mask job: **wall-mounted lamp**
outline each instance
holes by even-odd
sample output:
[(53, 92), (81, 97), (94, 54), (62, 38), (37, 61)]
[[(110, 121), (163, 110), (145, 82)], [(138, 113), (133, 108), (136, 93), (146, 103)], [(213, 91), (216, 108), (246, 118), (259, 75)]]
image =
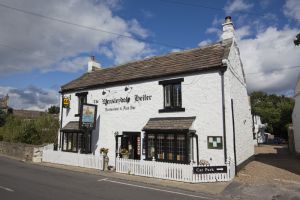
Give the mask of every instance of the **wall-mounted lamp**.
[(102, 91), (102, 95), (106, 95), (105, 94), (110, 92), (110, 90), (103, 89), (105, 90)]
[(126, 86), (124, 90), (125, 91), (132, 90), (132, 87)]
[(114, 134), (115, 137), (118, 136), (119, 132), (117, 130)]

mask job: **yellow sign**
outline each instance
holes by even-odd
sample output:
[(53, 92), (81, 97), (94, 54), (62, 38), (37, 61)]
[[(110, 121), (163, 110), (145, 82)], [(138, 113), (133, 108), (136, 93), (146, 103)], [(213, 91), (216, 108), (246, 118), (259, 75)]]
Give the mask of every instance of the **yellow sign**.
[(67, 97), (63, 97), (63, 108), (69, 108), (70, 106), (70, 99)]

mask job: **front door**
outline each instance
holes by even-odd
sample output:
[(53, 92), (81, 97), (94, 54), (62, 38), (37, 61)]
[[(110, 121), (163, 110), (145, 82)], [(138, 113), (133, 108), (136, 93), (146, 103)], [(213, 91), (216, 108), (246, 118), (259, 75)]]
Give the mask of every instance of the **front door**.
[(121, 140), (121, 149), (120, 151), (121, 157), (131, 159), (138, 159), (138, 161), (141, 157), (141, 141), (140, 132), (123, 132), (123, 134)]

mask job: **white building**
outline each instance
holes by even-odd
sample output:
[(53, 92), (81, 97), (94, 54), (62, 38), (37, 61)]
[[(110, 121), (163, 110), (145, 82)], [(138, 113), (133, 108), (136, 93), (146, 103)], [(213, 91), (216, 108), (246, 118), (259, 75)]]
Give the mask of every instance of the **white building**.
[(265, 132), (265, 130), (267, 126), (267, 124), (263, 124), (261, 121), (261, 117), (257, 115), (254, 115), (252, 116), (253, 120), (253, 133), (254, 135), (253, 140), (255, 145), (260, 144), (266, 143), (268, 139), (268, 135)]
[(295, 100), (295, 104), (292, 116), (293, 126), (294, 138), (295, 152), (299, 154), (300, 154), (300, 119), (300, 76), (299, 76), (295, 90), (295, 97), (294, 95)]
[[(234, 28), (230, 17), (227, 17), (223, 26), (222, 40), (214, 44), (166, 55), (149, 58), (109, 68), (102, 68), (93, 58), (89, 62), (88, 72), (61, 87), (61, 100), (67, 97), (70, 101), (70, 108), (61, 108), (61, 127), (59, 137), (59, 151), (76, 152), (84, 152), (99, 155), (99, 148), (108, 148), (109, 165), (115, 166), (116, 155), (127, 156), (120, 153), (128, 151), (128, 159), (145, 160), (155, 160), (155, 162), (192, 163), (199, 164), (200, 160), (213, 165), (223, 165), (228, 158), (235, 160), (237, 165), (241, 165), (254, 155), (252, 128), (252, 122), (244, 72), (234, 34)], [(79, 127), (79, 113), (82, 103), (97, 104), (96, 129), (86, 135)]]

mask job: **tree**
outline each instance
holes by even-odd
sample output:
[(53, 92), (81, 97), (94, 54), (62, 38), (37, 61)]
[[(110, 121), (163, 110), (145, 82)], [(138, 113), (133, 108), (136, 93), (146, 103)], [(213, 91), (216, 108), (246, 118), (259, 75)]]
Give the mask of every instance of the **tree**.
[(60, 110), (61, 109), (57, 106), (53, 105), (52, 106), (48, 108), (48, 113), (51, 114), (58, 114)]
[(0, 110), (0, 127), (3, 126), (4, 126), (4, 123), (5, 125), (7, 115), (4, 111)]
[(291, 117), (294, 105), (294, 100), (288, 97), (275, 95), (274, 94), (270, 95), (266, 93), (262, 92), (254, 92), (250, 94), (251, 99), (251, 103), (252, 113), (253, 114), (261, 116), (263, 124), (268, 122), (267, 131), (272, 133), (277, 136), (284, 137), (282, 138), (287, 138), (287, 125), (293, 121)]

